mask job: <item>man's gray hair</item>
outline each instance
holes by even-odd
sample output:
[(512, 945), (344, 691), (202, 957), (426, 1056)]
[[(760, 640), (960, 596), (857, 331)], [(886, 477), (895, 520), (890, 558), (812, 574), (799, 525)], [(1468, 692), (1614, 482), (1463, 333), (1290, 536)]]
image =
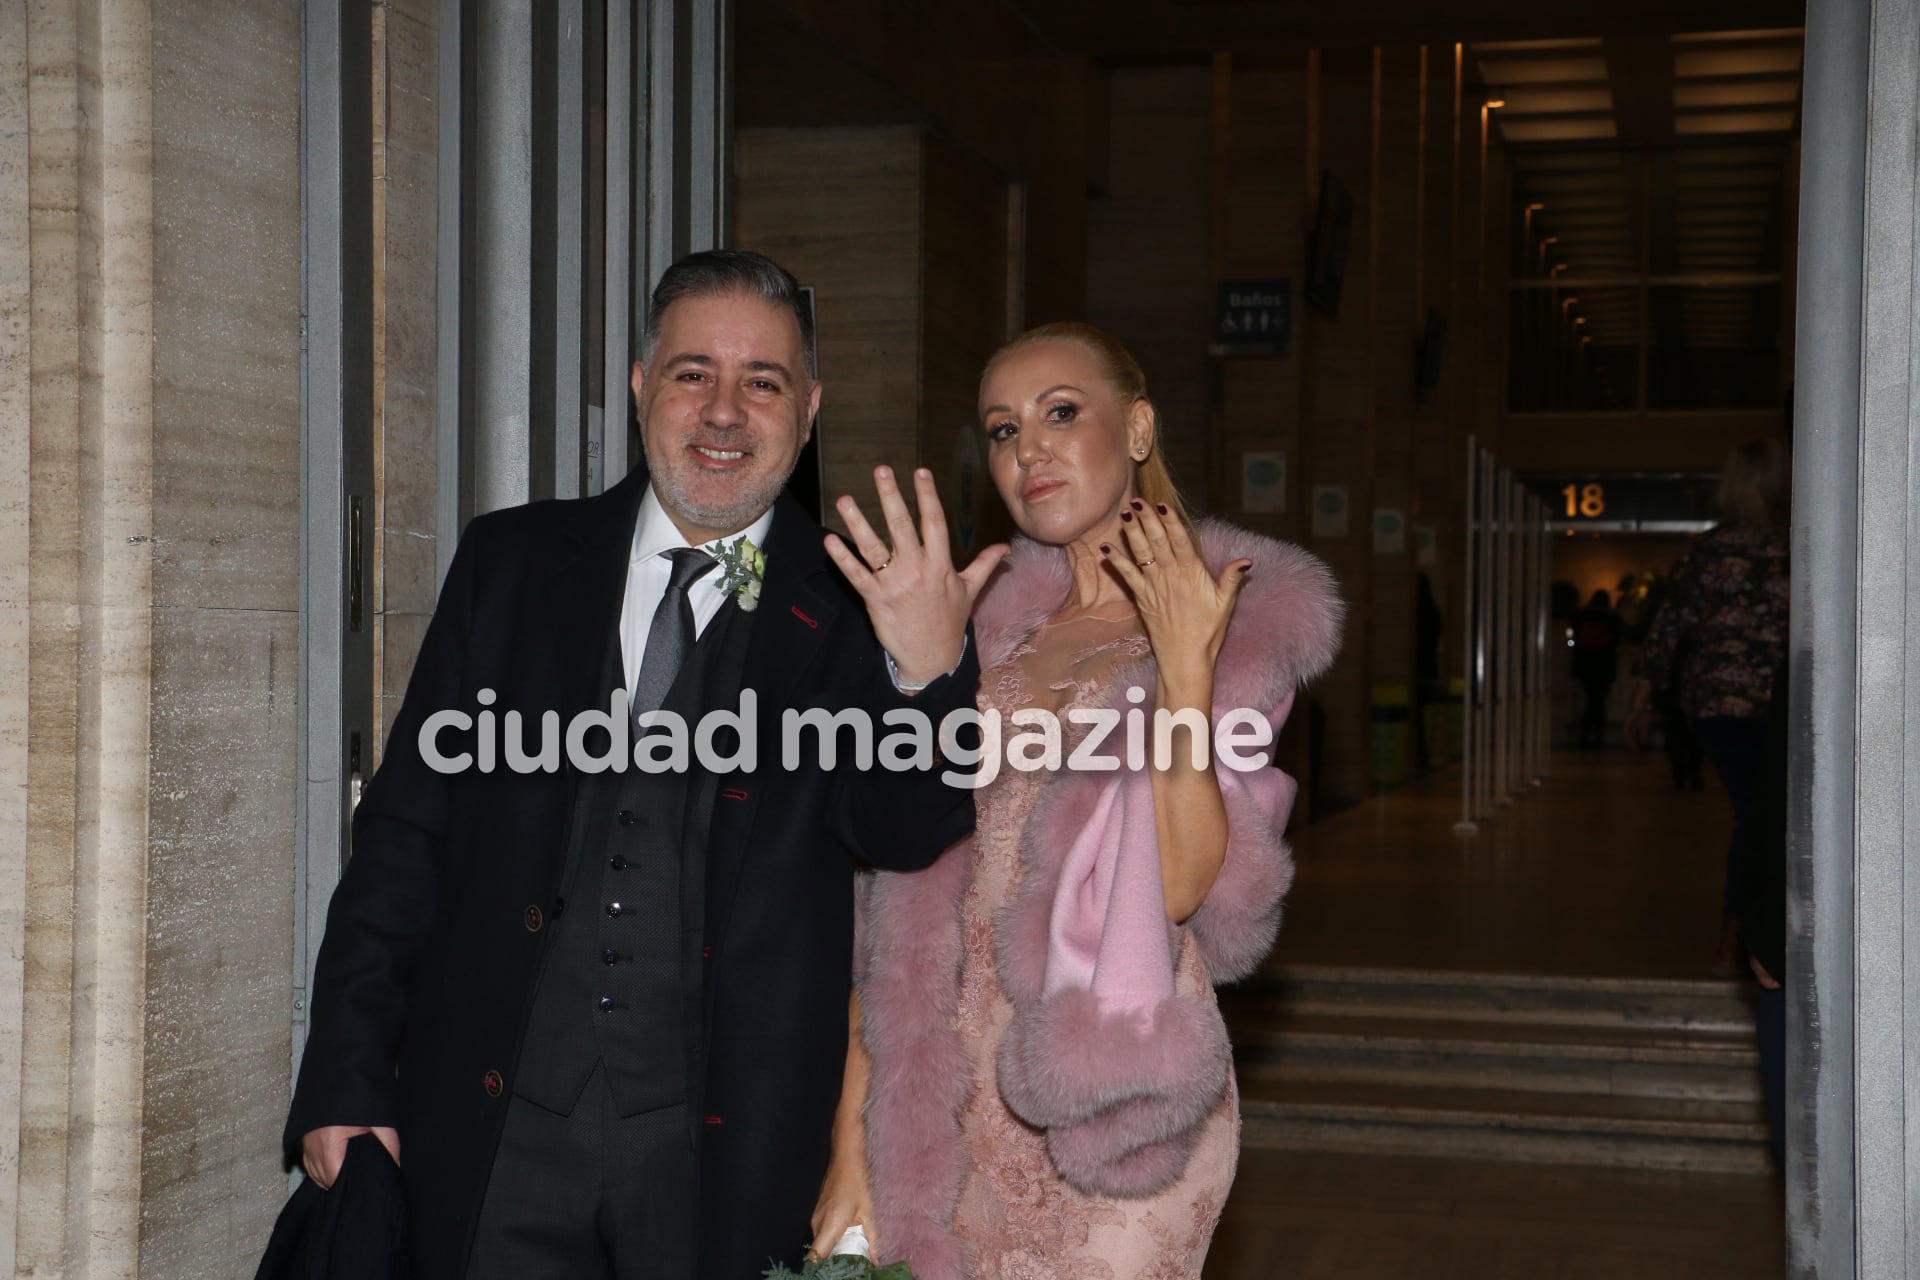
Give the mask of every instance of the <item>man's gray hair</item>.
[(737, 250), (709, 250), (684, 256), (665, 271), (651, 295), (641, 353), (642, 364), (650, 367), (664, 312), (674, 301), (687, 297), (744, 295), (792, 312), (799, 327), (805, 373), (809, 379), (817, 378), (816, 340), (811, 310), (794, 277), (776, 262), (756, 252)]

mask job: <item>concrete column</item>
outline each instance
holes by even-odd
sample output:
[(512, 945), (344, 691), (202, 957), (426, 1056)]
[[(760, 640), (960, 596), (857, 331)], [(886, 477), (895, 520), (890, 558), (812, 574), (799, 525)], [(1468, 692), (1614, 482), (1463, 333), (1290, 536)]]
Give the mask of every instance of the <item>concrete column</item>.
[(0, 504), (0, 766), (15, 783), (0, 799), (0, 1143), (20, 1160), (0, 1163), (0, 1273), (48, 1276), (232, 1276), (248, 1271), (284, 1192), (276, 1135), (286, 1102), (297, 601), (299, 293), (298, 10), (187, 2), (156, 15), (143, 0), (0, 4), (0, 454), (15, 482)]
[[(0, 674), (0, 747), (0, 777), (9, 780), (0, 791), (0, 1099), (20, 1099), (23, 1082), (20, 1048), (24, 1018), (29, 809), (27, 788), (18, 783), (29, 771), (29, 699), (25, 682), (16, 674), (29, 670), (31, 647), (29, 500), (17, 477), (25, 477), (31, 489), (31, 233), (28, 196), (28, 64), (25, 5), (0, 5), (0, 474), (10, 478), (0, 492)], [(18, 1160), (0, 1164), (0, 1274), (16, 1273), (20, 1174)], [(18, 1102), (0, 1106), (0, 1152), (19, 1152), (24, 1115)]]
[(376, 432), (375, 675), (379, 705), (375, 749), (379, 750), (398, 707), (436, 598), (437, 513), (437, 265), (439, 32), (437, 0), (390, 0), (376, 7), (375, 81), (377, 98), (375, 199)]
[(1920, 74), (1911, 53), (1920, 32), (1920, 5), (1911, 0), (1815, 0), (1808, 12), (1797, 329), (1788, 860), (1787, 1190), (1790, 1276), (1890, 1278), (1913, 1275), (1920, 1211), (1912, 1192), (1920, 1159), (1911, 1137), (1920, 1108), (1920, 1033), (1913, 994), (1920, 989), (1920, 928), (1912, 870), (1920, 853), (1914, 803), (1914, 743), (1920, 740), (1920, 656), (1911, 622), (1920, 591), (1920, 485), (1916, 485), (1912, 353), (1920, 335), (1915, 239), (1920, 193)]
[(26, 727), (24, 848), (9, 846), (8, 861), (23, 868), (25, 912), (4, 949), (25, 959), (7, 990), (21, 1017), (0, 1030), (0, 1060), (19, 1062), (19, 1163), (0, 1187), (0, 1261), (23, 1273), (130, 1276), (137, 1271), (141, 1174), (147, 830), (149, 819), (150, 615), (153, 602), (153, 227), (151, 69), (145, 5), (26, 5), (23, 39), (28, 92), (5, 94), (12, 116), (0, 129), (25, 156), (26, 239), (12, 222), (0, 256), (28, 251), (28, 305), (23, 318), (26, 358), (24, 501), (26, 558), (16, 562), (10, 588), (25, 587), (27, 660), (7, 673), (14, 699), (24, 693)]

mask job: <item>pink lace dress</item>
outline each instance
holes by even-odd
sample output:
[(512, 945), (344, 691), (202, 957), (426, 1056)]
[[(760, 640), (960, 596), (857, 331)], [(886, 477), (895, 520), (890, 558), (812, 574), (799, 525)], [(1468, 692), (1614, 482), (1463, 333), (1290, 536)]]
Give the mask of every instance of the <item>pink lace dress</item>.
[[(973, 1088), (960, 1122), (969, 1164), (955, 1217), (955, 1230), (967, 1249), (969, 1275), (977, 1280), (1197, 1280), (1236, 1168), (1240, 1122), (1234, 1083), (1208, 1120), (1183, 1179), (1150, 1200), (1111, 1200), (1089, 1196), (1066, 1184), (1052, 1168), (1043, 1134), (1014, 1116), (1001, 1099), (996, 1080), (997, 1049), (1013, 1012), (997, 978), (995, 914), (1012, 896), (1020, 878), (1019, 840), (1028, 815), (1052, 772), (1004, 770), (977, 794), (976, 857), (962, 909), (963, 953), (960, 994), (953, 1021), (973, 1063)], [(1111, 678), (1115, 664), (1147, 655), (1146, 639), (1129, 625), (1117, 632), (1093, 618), (1043, 631), (982, 677), (980, 706), (1006, 715), (1026, 705), (1058, 711), (1090, 703)], [(1183, 940), (1175, 983), (1181, 994), (1211, 996), (1211, 986), (1191, 939)]]

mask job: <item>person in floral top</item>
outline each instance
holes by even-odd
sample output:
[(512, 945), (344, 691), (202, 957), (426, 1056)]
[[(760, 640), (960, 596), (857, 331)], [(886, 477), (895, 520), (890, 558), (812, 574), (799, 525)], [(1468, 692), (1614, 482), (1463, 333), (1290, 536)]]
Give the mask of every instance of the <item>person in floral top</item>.
[[(1766, 718), (1776, 671), (1785, 658), (1788, 630), (1789, 580), (1789, 459), (1784, 440), (1772, 437), (1749, 441), (1735, 449), (1724, 463), (1717, 496), (1723, 520), (1693, 540), (1673, 572), (1669, 589), (1633, 667), (1638, 681), (1626, 730), (1635, 746), (1645, 743), (1653, 691), (1677, 684), (1682, 707), (1693, 722), (1699, 744), (1728, 791), (1735, 817), (1723, 902), (1729, 952), (1735, 923), (1734, 889), (1746, 816), (1766, 737)], [(1688, 649), (1683, 671), (1671, 669), (1684, 640)]]

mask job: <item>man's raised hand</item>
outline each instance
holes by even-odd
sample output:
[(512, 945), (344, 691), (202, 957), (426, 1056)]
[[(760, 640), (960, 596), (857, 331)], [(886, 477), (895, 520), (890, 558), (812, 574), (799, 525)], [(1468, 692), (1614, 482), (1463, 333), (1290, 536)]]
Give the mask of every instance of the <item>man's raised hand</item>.
[(999, 543), (982, 550), (964, 570), (953, 569), (948, 531), (931, 472), (921, 467), (913, 476), (921, 523), (918, 531), (891, 468), (882, 465), (873, 472), (890, 545), (875, 532), (852, 495), (842, 495), (836, 505), (850, 533), (853, 549), (832, 532), (825, 537), (826, 551), (864, 600), (878, 641), (893, 658), (902, 683), (923, 684), (951, 672), (962, 656), (966, 626), (975, 598), (1010, 547)]

